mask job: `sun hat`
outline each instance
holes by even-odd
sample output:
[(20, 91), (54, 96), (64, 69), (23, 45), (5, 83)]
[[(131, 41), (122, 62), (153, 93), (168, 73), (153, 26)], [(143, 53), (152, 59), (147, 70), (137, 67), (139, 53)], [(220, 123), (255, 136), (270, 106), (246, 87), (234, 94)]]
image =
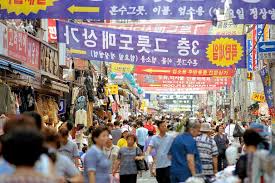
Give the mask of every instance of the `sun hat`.
[(129, 130), (125, 128), (122, 128), (121, 131), (122, 133), (127, 132), (129, 132)]
[(210, 123), (203, 123), (202, 122), (200, 131), (203, 132), (211, 132), (212, 130)]

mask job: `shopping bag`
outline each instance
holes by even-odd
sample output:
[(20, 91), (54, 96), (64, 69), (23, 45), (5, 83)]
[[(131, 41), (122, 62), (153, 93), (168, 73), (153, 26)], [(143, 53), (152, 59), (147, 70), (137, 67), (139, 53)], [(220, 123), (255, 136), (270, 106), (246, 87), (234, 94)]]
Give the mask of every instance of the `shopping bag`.
[(233, 137), (242, 137), (244, 133), (244, 130), (238, 125), (240, 124), (236, 124), (233, 132)]

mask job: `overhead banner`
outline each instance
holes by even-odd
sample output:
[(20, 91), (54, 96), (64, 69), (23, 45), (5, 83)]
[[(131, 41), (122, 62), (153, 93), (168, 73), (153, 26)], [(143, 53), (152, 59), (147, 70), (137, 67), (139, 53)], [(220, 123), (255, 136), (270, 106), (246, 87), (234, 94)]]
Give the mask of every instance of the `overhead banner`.
[(190, 35), (184, 35), (166, 34), (142, 32), (101, 28), (57, 21), (58, 39), (59, 43), (66, 43), (67, 48), (69, 48), (72, 55), (74, 57), (90, 60), (94, 60), (139, 65), (185, 68), (200, 69), (218, 69), (216, 68), (235, 66), (238, 68), (246, 68), (246, 61), (245, 54), (246, 47), (245, 40), (246, 36), (228, 36)]
[(135, 66), (135, 71), (133, 71), (137, 74), (141, 74), (158, 75), (178, 76), (193, 77), (231, 77), (235, 75), (235, 69), (190, 69), (185, 69), (171, 68), (163, 67), (143, 66)]
[(161, 87), (162, 85), (169, 84), (176, 84), (195, 85), (209, 85), (213, 84), (217, 86), (227, 86), (231, 85), (231, 78), (222, 78), (202, 77), (194, 77), (174, 76), (166, 76), (158, 75), (160, 76), (146, 75), (137, 75), (136, 77), (137, 83), (138, 83), (140, 87)]
[(208, 91), (219, 90), (223, 88), (221, 87), (216, 87), (213, 86), (209, 87), (202, 87), (190, 88), (184, 87), (186, 88), (172, 87), (166, 87), (168, 88), (160, 87), (143, 87), (144, 91), (149, 92), (161, 92), (166, 93), (173, 92), (173, 93), (180, 92), (178, 93), (183, 92), (193, 92), (197, 91), (201, 92), (204, 91)]
[(128, 64), (127, 64), (111, 63), (110, 68), (111, 72), (118, 73), (130, 73), (134, 71), (134, 65)]
[(104, 0), (91, 0), (87, 1), (71, 0), (0, 0), (0, 19), (28, 19), (55, 18), (78, 19), (85, 19), (104, 20)]
[(153, 19), (168, 19), (191, 20), (212, 20), (214, 15), (219, 7), (222, 8), (224, 7), (224, 0), (179, 0), (118, 0), (107, 0), (105, 2), (106, 12), (105, 17), (107, 20), (116, 19), (140, 20)]
[(275, 8), (274, 10), (275, 5), (275, 1), (273, 0), (232, 0), (232, 3), (230, 11), (230, 16), (236, 24), (266, 24), (264, 23), (274, 24), (275, 20)]

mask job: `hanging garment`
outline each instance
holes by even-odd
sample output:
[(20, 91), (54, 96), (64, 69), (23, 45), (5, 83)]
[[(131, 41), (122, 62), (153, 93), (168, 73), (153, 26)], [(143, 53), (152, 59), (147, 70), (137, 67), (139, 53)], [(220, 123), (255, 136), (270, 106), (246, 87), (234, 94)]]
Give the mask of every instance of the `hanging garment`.
[(3, 114), (9, 113), (11, 112), (12, 98), (12, 94), (9, 86), (6, 84), (2, 82), (0, 84), (0, 102), (1, 100), (0, 105), (0, 115)]
[(94, 93), (93, 78), (90, 76), (86, 77), (86, 78), (84, 82), (87, 92), (88, 98), (89, 101), (94, 102), (95, 98), (94, 100)]
[(27, 86), (20, 90), (19, 97), (20, 95), (21, 100), (20, 113), (24, 113), (26, 111), (34, 111), (35, 109), (35, 98), (34, 91), (31, 86)]
[(86, 112), (87, 108), (87, 104), (86, 97), (85, 96), (81, 96), (77, 99), (76, 106), (76, 110), (84, 109)]
[(76, 127), (78, 125), (82, 125), (87, 126), (87, 112), (85, 110), (81, 109), (79, 110), (77, 110), (75, 116), (75, 123)]
[(75, 104), (77, 97), (79, 93), (79, 88), (78, 87), (74, 87), (72, 91), (72, 99), (71, 104)]

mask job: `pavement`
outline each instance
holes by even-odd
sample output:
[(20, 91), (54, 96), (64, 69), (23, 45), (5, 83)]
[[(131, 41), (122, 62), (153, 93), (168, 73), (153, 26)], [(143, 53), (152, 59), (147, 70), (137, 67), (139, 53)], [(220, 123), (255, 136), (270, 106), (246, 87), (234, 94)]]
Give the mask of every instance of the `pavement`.
[(137, 183), (157, 183), (156, 178), (155, 177), (151, 177), (150, 175), (150, 171), (146, 171), (148, 172), (143, 172), (143, 176), (141, 178), (138, 174), (138, 179)]

